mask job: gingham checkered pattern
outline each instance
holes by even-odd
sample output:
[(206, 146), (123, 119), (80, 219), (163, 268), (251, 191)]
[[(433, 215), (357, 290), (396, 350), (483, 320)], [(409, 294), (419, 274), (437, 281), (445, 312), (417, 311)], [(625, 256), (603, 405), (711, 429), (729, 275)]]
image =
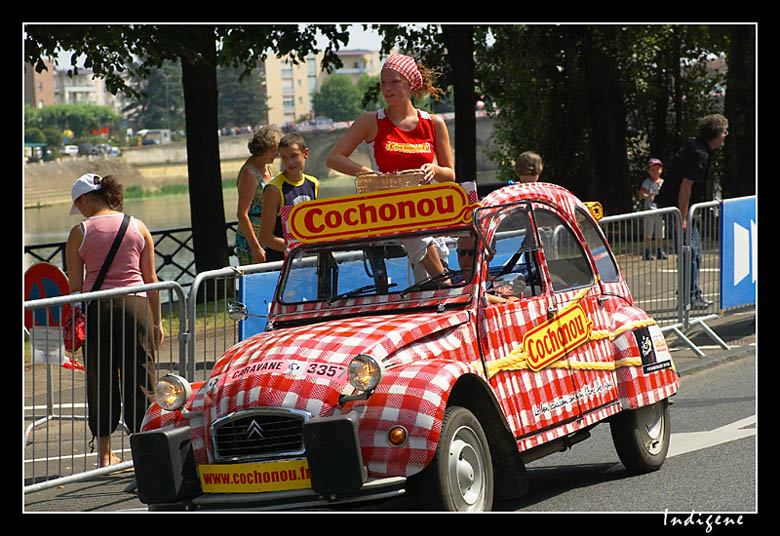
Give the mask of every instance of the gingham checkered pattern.
[(625, 363), (627, 365), (616, 368), (619, 381), (621, 407), (625, 409), (635, 409), (639, 407), (652, 404), (675, 394), (679, 388), (679, 377), (673, 365), (672, 358), (660, 329), (644, 311), (634, 308), (626, 308), (613, 316), (613, 328), (622, 325), (646, 325), (650, 331), (656, 356), (656, 361), (672, 361), (672, 367), (647, 374), (643, 373), (641, 363), (641, 352), (632, 331), (624, 331), (613, 340), (614, 359), (617, 364)]
[[(247, 375), (231, 382), (237, 372), (262, 362), (292, 362), (346, 365), (356, 354), (365, 353), (385, 363), (388, 379), (398, 375), (400, 384), (394, 385), (386, 379), (382, 384), (391, 387), (392, 400), (402, 403), (404, 411), (414, 413), (414, 392), (404, 396), (409, 375), (407, 370), (419, 366), (420, 359), (438, 358), (448, 360), (462, 360), (464, 369), (477, 373), (464, 358), (476, 354), (475, 338), (468, 310), (441, 314), (414, 314), (353, 318), (258, 334), (231, 348), (216, 364), (212, 376), (220, 379), (197, 393), (188, 408), (192, 412), (206, 411), (199, 423), (191, 422), (196, 461), (201, 464), (213, 459), (207, 431), (213, 421), (243, 408), (259, 406), (282, 407), (307, 411), (314, 417), (331, 415), (337, 410), (339, 394), (354, 394), (345, 374), (335, 378), (306, 376), (298, 377), (285, 371)], [(416, 417), (400, 421), (411, 432), (410, 445), (429, 441), (431, 434), (437, 435), (441, 421), (441, 414), (435, 421)], [(156, 407), (147, 414), (144, 430), (166, 426), (182, 426), (188, 424), (177, 412), (165, 412)], [(416, 399), (420, 412), (427, 412), (432, 394), (426, 394)], [(388, 446), (384, 438), (379, 445), (364, 443), (365, 456), (370, 456), (371, 448)], [(370, 406), (376, 405), (382, 398), (375, 395), (370, 398)], [(361, 426), (362, 433), (369, 433), (371, 421)], [(442, 366), (441, 362), (436, 366), (426, 368), (425, 375)], [(442, 385), (438, 391), (447, 392), (448, 386)], [(341, 411), (345, 413), (351, 408), (348, 404)], [(433, 455), (432, 451), (416, 457)], [(386, 430), (375, 432), (381, 437)]]
[[(385, 379), (375, 393), (364, 403), (354, 406), (361, 417), (359, 435), (363, 458), (371, 476), (410, 476), (422, 470), (434, 456), (441, 428), (444, 411), (449, 393), (456, 380), (465, 373), (478, 373), (465, 363), (439, 359), (413, 362), (401, 367), (388, 370)], [(388, 443), (387, 434), (391, 427), (398, 424), (404, 425), (409, 435), (407, 445), (402, 448), (393, 447)], [(343, 410), (351, 409), (348, 404)]]
[[(660, 331), (645, 313), (634, 308), (629, 289), (622, 278), (618, 282), (600, 283), (584, 294), (574, 291), (526, 299), (522, 308), (511, 302), (481, 309), (479, 319), (483, 335), (482, 349), (490, 372), (490, 382), (504, 411), (521, 451), (573, 432), (621, 410), (651, 403), (674, 394), (680, 384), (673, 367), (646, 374), (642, 372), (640, 355), (632, 330), (650, 325), (655, 334), (653, 338), (659, 360), (672, 360)], [(509, 355), (519, 350), (522, 356), (523, 334), (547, 320), (547, 311), (550, 305), (561, 311), (573, 301), (578, 301), (585, 309), (592, 323), (590, 340), (540, 372), (532, 372), (522, 359), (509, 366), (501, 366)], [(562, 209), (558, 214), (570, 223), (577, 237), (584, 242), (584, 237), (575, 224), (574, 208), (590, 213), (584, 204), (560, 186), (542, 183), (528, 183), (506, 187), (491, 193), (481, 204), (486, 207), (526, 200), (550, 203)], [(491, 240), (501, 221), (510, 211), (506, 211), (483, 222), (483, 233)], [(548, 278), (543, 249), (538, 253), (544, 276)], [(597, 301), (599, 284), (608, 300), (602, 304)], [(483, 259), (482, 272), (487, 272), (487, 264)]]
[(273, 304), (269, 318), (271, 323), (282, 320), (287, 321), (294, 321), (303, 319), (326, 318), (336, 315), (363, 315), (374, 312), (385, 312), (389, 310), (407, 310), (414, 308), (435, 307), (441, 305), (447, 307), (458, 304), (465, 306), (470, 302), (473, 291), (473, 285), (467, 285), (463, 287), (446, 288), (442, 289), (412, 292), (403, 297), (398, 294), (377, 295), (345, 299), (330, 305), (324, 302), (307, 302), (298, 304), (284, 305), (277, 302)]
[(412, 92), (421, 88), (423, 84), (422, 76), (416, 65), (415, 60), (411, 57), (399, 54), (394, 54), (389, 56), (383, 65), (383, 68), (388, 68), (396, 71), (402, 74), (410, 84)]
[[(339, 310), (364, 314), (380, 309), (384, 316), (362, 316), (261, 333), (231, 348), (216, 364), (211, 379), (198, 390), (187, 407), (191, 413), (185, 418), (178, 412), (163, 412), (155, 405), (146, 416), (143, 429), (188, 425), (192, 427), (196, 464), (214, 463), (207, 432), (211, 422), (242, 408), (256, 406), (279, 406), (309, 411), (314, 417), (355, 410), (360, 417), (359, 435), (363, 457), (371, 476), (413, 475), (433, 458), (451, 386), (465, 373), (482, 377), (491, 387), (521, 451), (582, 429), (622, 410), (653, 403), (676, 393), (680, 381), (673, 367), (645, 374), (641, 365), (641, 353), (633, 333), (635, 329), (649, 328), (658, 361), (672, 360), (659, 328), (646, 313), (634, 307), (626, 282), (600, 283), (594, 287), (484, 307), (471, 294), (484, 295), (487, 261), (480, 260), (481, 283), (453, 291), (427, 291), (409, 297), (419, 304), (460, 303), (464, 309), (445, 313), (386, 314), (407, 304), (380, 298), (357, 298), (346, 301)], [(546, 321), (548, 307), (554, 304), (559, 311), (574, 302), (580, 303), (592, 323), (589, 340), (539, 372), (532, 372), (523, 359), (523, 334)], [(344, 377), (334, 378), (292, 374), (290, 370), (241, 375), (241, 371), (260, 363), (317, 363), (343, 365), (360, 352), (382, 361), (384, 380), (369, 399), (338, 405), (338, 395), (354, 393)], [(484, 199), (483, 207), (528, 199), (558, 205), (575, 230), (573, 208), (585, 206), (563, 188), (539, 182), (502, 188)], [(276, 303), (271, 318), (321, 318), (334, 312), (322, 304), (281, 307)], [(394, 424), (402, 424), (410, 434), (407, 445), (391, 448), (385, 435)], [(497, 226), (497, 221), (484, 221), (483, 231), (489, 241)], [(620, 295), (599, 304), (599, 285), (608, 295)]]

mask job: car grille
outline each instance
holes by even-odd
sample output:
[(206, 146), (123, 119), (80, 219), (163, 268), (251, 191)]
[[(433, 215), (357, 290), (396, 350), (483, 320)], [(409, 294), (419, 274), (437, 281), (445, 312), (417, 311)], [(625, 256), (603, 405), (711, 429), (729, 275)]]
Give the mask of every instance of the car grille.
[(239, 411), (215, 421), (210, 429), (215, 459), (219, 462), (271, 457), (300, 455), (305, 452), (303, 444), (303, 425), (309, 418), (309, 413), (282, 408), (257, 408)]

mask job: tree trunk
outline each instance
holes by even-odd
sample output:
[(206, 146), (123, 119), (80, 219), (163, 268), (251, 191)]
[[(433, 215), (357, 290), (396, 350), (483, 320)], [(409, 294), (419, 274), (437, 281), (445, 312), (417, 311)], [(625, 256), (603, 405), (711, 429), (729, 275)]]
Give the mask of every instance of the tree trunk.
[(586, 160), (588, 179), (584, 187), (586, 201), (598, 201), (612, 214), (631, 211), (633, 195), (628, 171), (624, 93), (618, 69), (618, 46), (615, 27), (592, 27), (584, 34), (582, 59), (584, 66), (585, 83), (583, 88), (586, 94), (588, 118)]
[(724, 146), (725, 172), (722, 181), (722, 198), (729, 198), (755, 195), (757, 180), (755, 162), (756, 139), (755, 124), (755, 28), (749, 25), (733, 27), (729, 32), (730, 42), (728, 57), (728, 74), (724, 114), (729, 121), (729, 133)]
[(682, 49), (682, 37), (679, 28), (674, 28), (672, 34), (670, 52), (670, 65), (673, 69), (673, 96), (674, 102), (673, 107), (675, 119), (674, 126), (672, 151), (677, 151), (677, 148), (681, 147), (688, 137), (683, 127), (683, 75), (681, 63)]
[(453, 138), (455, 149), (455, 174), (457, 182), (476, 181), (477, 177), (477, 144), (475, 111), (476, 99), (474, 88), (474, 79), (475, 75), (473, 41), (473, 27), (468, 25), (443, 25), (442, 29), (452, 72), (454, 95), (455, 121), (455, 130)]
[(188, 179), (195, 264), (197, 272), (222, 268), (228, 265), (228, 251), (219, 154), (216, 53), (216, 40), (211, 27), (192, 27), (191, 32), (197, 32), (197, 59), (192, 61), (182, 58), (182, 81), (184, 93)]
[(652, 100), (651, 117), (648, 127), (650, 144), (650, 156), (659, 158), (664, 162), (669, 161), (669, 139), (667, 125), (667, 120), (671, 95), (671, 78), (670, 74), (673, 70), (673, 66), (669, 61), (669, 52), (661, 47), (656, 54), (656, 69), (653, 75), (655, 86), (652, 90), (655, 94)]

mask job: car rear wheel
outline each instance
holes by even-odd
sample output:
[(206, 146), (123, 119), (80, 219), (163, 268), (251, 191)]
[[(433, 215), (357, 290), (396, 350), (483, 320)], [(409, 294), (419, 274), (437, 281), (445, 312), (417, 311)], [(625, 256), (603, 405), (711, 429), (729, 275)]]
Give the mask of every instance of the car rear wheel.
[(493, 500), (493, 470), (490, 452), (486, 436), (478, 420), (467, 408), (454, 406), (446, 409), (439, 441), (434, 458), (425, 470), (411, 480), (412, 491), (426, 510), (462, 511), (490, 511)]
[(611, 421), (611, 432), (616, 451), (621, 461), (626, 468), (633, 473), (640, 474), (651, 472), (660, 468), (664, 462), (668, 452), (670, 440), (670, 414), (668, 400), (663, 400), (654, 404), (618, 414)]

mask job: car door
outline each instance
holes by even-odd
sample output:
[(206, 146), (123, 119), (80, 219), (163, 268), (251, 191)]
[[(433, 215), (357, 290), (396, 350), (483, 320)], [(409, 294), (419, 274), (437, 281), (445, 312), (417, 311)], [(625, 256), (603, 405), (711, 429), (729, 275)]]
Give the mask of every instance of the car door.
[(581, 234), (580, 240), (589, 257), (591, 265), (598, 277), (598, 284), (594, 286), (587, 299), (588, 315), (592, 323), (589, 352), (580, 357), (585, 360), (572, 368), (575, 383), (584, 396), (580, 396), (580, 405), (584, 415), (592, 420), (597, 420), (618, 410), (619, 396), (614, 349), (611, 340), (613, 314), (630, 300), (630, 294), (621, 277), (616, 262), (603, 234), (596, 223), (584, 209), (578, 207), (575, 211), (576, 226)]
[[(573, 395), (576, 389), (569, 369), (565, 360), (534, 370), (530, 366), (529, 354), (541, 357), (535, 349), (545, 350), (545, 326), (548, 322), (548, 311), (560, 306), (559, 297), (554, 293), (542, 264), (544, 255), (539, 243), (529, 203), (520, 203), (489, 214), (496, 220), (486, 227), (490, 229), (487, 238), (493, 251), (485, 257), (481, 264), (485, 287), (478, 313), (480, 343), (490, 384), (504, 410), (509, 425), (517, 440), (527, 448), (553, 438), (545, 435), (567, 423), (576, 421), (580, 414), (579, 406)], [(485, 297), (503, 284), (516, 291), (515, 299), (493, 303)], [(529, 333), (537, 335), (532, 352), (523, 347)]]
[(534, 213), (538, 228), (544, 259), (544, 268), (550, 281), (551, 291), (553, 297), (550, 317), (555, 324), (573, 327), (567, 331), (555, 328), (559, 339), (568, 338), (566, 355), (558, 358), (565, 361), (570, 372), (574, 389), (571, 395), (576, 401), (583, 419), (599, 419), (593, 413), (611, 405), (617, 401), (617, 388), (609, 350), (609, 315), (603, 305), (603, 296), (587, 245), (578, 229), (564, 214), (551, 207), (537, 208)]

